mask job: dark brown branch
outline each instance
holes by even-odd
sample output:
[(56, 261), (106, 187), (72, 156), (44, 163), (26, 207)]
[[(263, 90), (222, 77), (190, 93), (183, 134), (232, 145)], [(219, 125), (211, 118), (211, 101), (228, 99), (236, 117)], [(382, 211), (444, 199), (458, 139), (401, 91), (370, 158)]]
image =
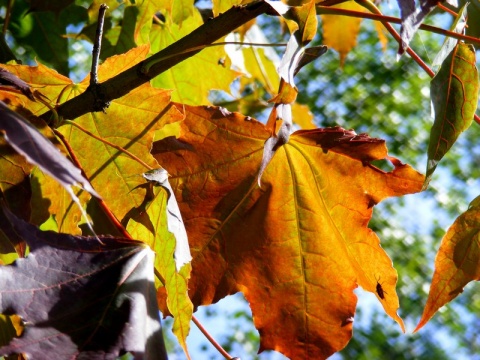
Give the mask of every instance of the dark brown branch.
[(6, 13), (4, 21), (2, 33), (5, 35), (9, 25), (10, 19), (11, 14), (13, 6), (13, 0), (9, 0), (7, 6)]
[[(208, 45), (225, 36), (240, 26), (262, 14), (268, 13), (273, 15), (272, 8), (266, 2), (261, 1), (242, 6), (235, 6), (219, 16), (208, 21), (188, 35), (147, 59), (98, 85), (97, 90), (102, 96), (102, 100), (107, 102), (121, 97), (184, 60), (191, 57), (202, 50), (203, 46)], [(66, 119), (74, 119), (87, 113), (95, 111), (95, 94), (88, 90), (83, 93), (59, 106), (57, 110), (58, 115)], [(156, 63), (148, 68), (148, 73), (142, 73), (142, 69), (146, 63), (151, 64), (153, 59), (158, 59)], [(40, 116), (45, 119), (49, 119), (52, 114), (50, 111)], [(192, 51), (184, 51), (193, 48), (199, 49)]]

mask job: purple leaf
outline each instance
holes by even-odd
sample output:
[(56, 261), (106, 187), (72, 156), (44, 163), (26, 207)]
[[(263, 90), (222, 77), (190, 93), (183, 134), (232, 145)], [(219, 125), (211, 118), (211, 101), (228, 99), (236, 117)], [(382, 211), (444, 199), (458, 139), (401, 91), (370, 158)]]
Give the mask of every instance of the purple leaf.
[(58, 149), (34, 127), (26, 121), (18, 114), (8, 108), (4, 103), (0, 101), (0, 129), (4, 134), (5, 139), (15, 150), (26, 158), (28, 162), (37, 166), (44, 172), (51, 176), (63, 186), (67, 191), (72, 199), (77, 205), (85, 218), (90, 229), (94, 233), (93, 229), (81, 205), (79, 200), (72, 190), (72, 185), (80, 185), (91, 194), (100, 199), (100, 196), (83, 176), (78, 168), (60, 153)]
[(0, 311), (4, 314), (17, 314), (25, 321), (25, 329), (23, 335), (12, 340), (9, 345), (0, 348), (0, 354), (25, 353), (29, 358), (38, 360), (49, 359), (114, 359), (125, 352), (133, 352), (136, 359), (166, 359), (156, 299), (153, 269), (154, 254), (144, 243), (110, 237), (101, 237), (104, 247), (93, 237), (85, 237), (41, 231), (34, 226), (17, 218), (4, 207), (5, 214), (18, 234), (27, 242), (31, 250), (27, 258), (16, 260), (12, 265), (0, 267)]
[(9, 85), (7, 86), (12, 86), (21, 92), (31, 100), (35, 102), (35, 98), (31, 90), (29, 85), (24, 81), (19, 78), (15, 75), (5, 69), (1, 68), (0, 69), (0, 84)]
[(26, 121), (18, 114), (11, 110), (2, 102), (0, 102), (0, 130), (4, 131), (6, 141), (18, 152), (27, 158), (29, 162), (40, 167), (42, 171), (48, 174), (54, 178), (72, 194), (71, 185), (81, 184), (86, 191), (99, 198), (100, 197), (87, 180), (81, 175), (81, 170), (76, 167), (67, 159), (63, 156), (57, 148), (34, 127)]
[(440, 1), (436, 0), (420, 0), (420, 7), (415, 9), (415, 0), (397, 0), (398, 2), (401, 13), (402, 24), (400, 33), (402, 41), (399, 47), (398, 54), (401, 55), (405, 52), (409, 45), (410, 41), (426, 16), (433, 10)]

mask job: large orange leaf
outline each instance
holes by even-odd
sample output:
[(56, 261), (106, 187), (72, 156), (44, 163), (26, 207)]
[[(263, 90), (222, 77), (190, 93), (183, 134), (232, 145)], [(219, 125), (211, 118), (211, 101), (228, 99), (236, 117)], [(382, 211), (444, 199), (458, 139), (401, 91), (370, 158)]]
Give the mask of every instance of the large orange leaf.
[(435, 260), (435, 270), (426, 305), (421, 319), (415, 330), (416, 332), (425, 325), (433, 316), (439, 308), (451, 301), (459, 295), (467, 284), (474, 280), (480, 280), (480, 249), (478, 240), (480, 225), (480, 197), (477, 197), (470, 205), (468, 210), (458, 217), (449, 229), (442, 240), (441, 245)]
[(374, 205), (386, 198), (420, 191), (424, 177), (409, 166), (392, 159), (395, 169), (387, 174), (371, 165), (371, 160), (387, 158), (387, 152), (384, 141), (337, 128), (300, 131), (292, 134), (290, 141), (279, 149), (263, 175), (261, 189), (257, 184), (256, 177), (262, 157), (264, 143), (270, 134), (262, 124), (236, 113), (229, 113), (220, 108), (186, 107), (186, 118), (181, 124), (179, 138), (167, 137), (155, 143), (152, 151), (158, 161), (171, 175), (170, 181), (180, 206), (187, 230), (193, 258), (193, 270), (189, 285), (191, 299), (196, 306), (215, 302), (227, 295), (242, 291), (251, 305), (255, 324), (261, 335), (261, 350), (273, 349), (295, 359), (300, 358), (318, 359), (327, 357), (345, 346), (351, 337), (357, 299), (353, 292), (357, 285), (375, 294), (388, 314), (403, 327), (403, 323), (396, 313), (399, 305), (395, 289), (397, 274), (375, 233), (367, 227)]

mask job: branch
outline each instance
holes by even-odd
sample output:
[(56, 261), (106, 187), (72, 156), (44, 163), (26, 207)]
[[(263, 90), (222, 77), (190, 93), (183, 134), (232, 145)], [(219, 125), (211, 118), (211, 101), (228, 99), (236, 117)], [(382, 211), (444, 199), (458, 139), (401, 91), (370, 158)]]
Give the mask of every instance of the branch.
[[(257, 1), (244, 6), (235, 6), (224, 13), (208, 21), (186, 36), (145, 60), (100, 84), (96, 88), (97, 93), (101, 95), (103, 100), (107, 102), (120, 98), (136, 88), (148, 82), (155, 77), (179, 63), (193, 56), (199, 52), (206, 46), (225, 36), (240, 26), (262, 14), (275, 15), (270, 5), (263, 1)], [(85, 92), (57, 107), (57, 114), (65, 119), (74, 119), (87, 113), (95, 111), (95, 93), (87, 89)], [(53, 112), (49, 111), (40, 116), (44, 119), (49, 119)], [(149, 65), (147, 72), (141, 72), (145, 65)], [(197, 49), (192, 51), (184, 51), (192, 48)]]
[(100, 6), (97, 24), (97, 28), (96, 33), (94, 45), (92, 51), (92, 61), (90, 81), (90, 86), (92, 87), (98, 85), (98, 66), (101, 48), (101, 43), (102, 41), (105, 13), (108, 8), (109, 7), (105, 4), (100, 5)]
[[(435, 73), (409, 46), (406, 51), (418, 65), (432, 78), (435, 76)], [(373, 13), (378, 15), (384, 17), (379, 10), (373, 3), (368, 0), (356, 0), (356, 2), (363, 6), (367, 9)], [(393, 27), (389, 22), (384, 20), (380, 20), (385, 27), (398, 43), (401, 43), (401, 38), (397, 31)], [(480, 117), (475, 114), (473, 119), (480, 125)], [(471, 38), (476, 40), (478, 44), (480, 41), (479, 39)]]
[(4, 22), (2, 31), (3, 35), (5, 35), (8, 28), (9, 23), (13, 5), (13, 0), (9, 0), (7, 6)]
[(210, 342), (221, 354), (225, 359), (229, 360), (236, 359), (233, 357), (219, 344), (217, 342), (203, 326), (195, 316), (192, 316), (192, 320), (198, 328)]

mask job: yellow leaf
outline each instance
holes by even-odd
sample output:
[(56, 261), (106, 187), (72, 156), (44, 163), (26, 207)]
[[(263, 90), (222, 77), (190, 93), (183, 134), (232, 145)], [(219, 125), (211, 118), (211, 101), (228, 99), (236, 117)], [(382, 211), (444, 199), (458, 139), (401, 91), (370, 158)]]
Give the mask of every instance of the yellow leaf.
[[(183, 116), (170, 101), (170, 92), (152, 88), (149, 84), (145, 84), (127, 95), (112, 102), (106, 113), (89, 113), (76, 119), (75, 123), (97, 136), (126, 149), (153, 168), (159, 167), (150, 153), (155, 131), (162, 128), (165, 124), (181, 120)], [(84, 168), (93, 186), (99, 190), (107, 205), (120, 221), (132, 207), (137, 207), (142, 201), (142, 195), (134, 188), (144, 182), (140, 175), (148, 169), (121, 152), (90, 136), (71, 125), (63, 125), (58, 129), (65, 137)], [(38, 67), (20, 66), (8, 66), (9, 70), (15, 73), (33, 87), (42, 88), (43, 93), (54, 104), (58, 98), (63, 102), (86, 90), (89, 84), (89, 76), (77, 85), (46, 67), (39, 65)], [(114, 56), (106, 60), (99, 68), (99, 81), (103, 81), (143, 60), (148, 52), (148, 46), (143, 46), (131, 50), (125, 54)], [(51, 202), (50, 206), (66, 210), (70, 207), (61, 196), (55, 196), (55, 191), (49, 186), (48, 196)], [(31, 112), (41, 113), (47, 110), (45, 106), (29, 100), (23, 95), (15, 94)], [(57, 222), (66, 215), (57, 212)], [(55, 206), (53, 202), (60, 203)], [(76, 221), (81, 221), (79, 216)]]
[(174, 254), (176, 243), (175, 238), (168, 230), (166, 209), (167, 194), (165, 189), (149, 184), (146, 191), (144, 203), (133, 215), (128, 221), (127, 229), (133, 238), (140, 239), (149, 245), (156, 252), (155, 266), (163, 281), (158, 291), (159, 305), (164, 315), (171, 314), (174, 318), (173, 331), (189, 359), (186, 340), (190, 330), (190, 323), (193, 313), (193, 306), (188, 296), (188, 280), (190, 276), (191, 268), (190, 264), (184, 265), (177, 273), (175, 263)]
[(314, 122), (314, 116), (307, 105), (300, 104), (295, 102), (292, 106), (292, 113), (293, 123), (297, 124), (300, 128), (305, 129), (313, 129), (317, 127)]
[[(346, 56), (356, 45), (357, 38), (360, 28), (361, 19), (352, 17), (337, 15), (321, 15), (322, 21), (324, 44), (338, 51), (340, 55), (341, 67), (344, 64)], [(349, 1), (334, 6), (335, 8), (365, 12), (365, 8), (353, 1)]]

